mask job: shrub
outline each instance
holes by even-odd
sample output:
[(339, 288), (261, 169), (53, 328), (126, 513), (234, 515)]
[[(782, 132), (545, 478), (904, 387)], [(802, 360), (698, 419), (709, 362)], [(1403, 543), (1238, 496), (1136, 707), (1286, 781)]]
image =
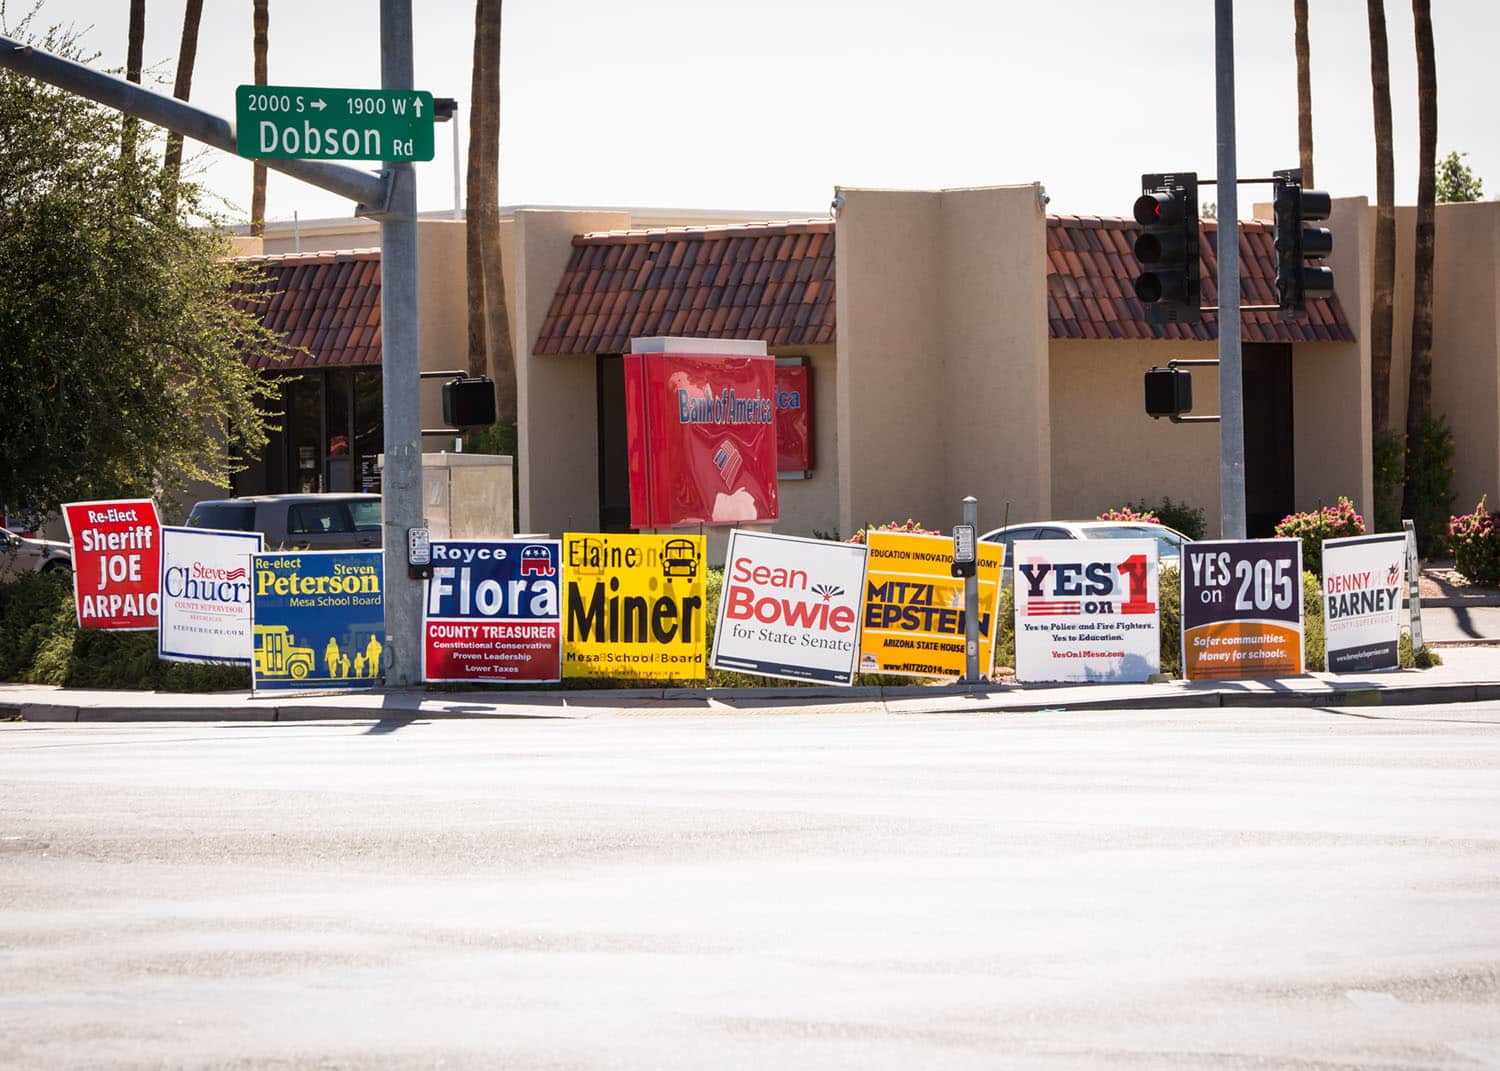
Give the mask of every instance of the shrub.
[(944, 534), (936, 530), (927, 529), (909, 517), (905, 522), (888, 522), (878, 525), (868, 525), (852, 534), (845, 542), (853, 544), (865, 544), (865, 530), (870, 529), (878, 531), (888, 531), (901, 533), (939, 535)]
[(1414, 524), (1420, 554), (1425, 557), (1441, 554), (1447, 549), (1447, 518), (1451, 516), (1454, 442), (1445, 419), (1428, 414), (1416, 439), (1407, 441), (1405, 505), (1407, 514)]
[(1457, 570), (1472, 583), (1488, 586), (1500, 586), (1500, 518), (1487, 512), (1485, 495), (1470, 514), (1451, 517), (1447, 529), (1448, 542), (1453, 552)]
[(1322, 540), (1363, 534), (1366, 530), (1363, 517), (1357, 513), (1351, 499), (1340, 497), (1337, 504), (1313, 511), (1290, 514), (1275, 527), (1276, 536), (1301, 538), (1303, 546), (1303, 564), (1305, 571), (1321, 576)]
[(1184, 502), (1176, 502), (1168, 496), (1155, 505), (1148, 504), (1144, 499), (1130, 503), (1118, 510), (1112, 510), (1100, 515), (1099, 520), (1143, 520), (1161, 524), (1175, 529), (1195, 540), (1203, 539), (1206, 528), (1206, 517), (1203, 509), (1191, 506)]
[(1389, 430), (1373, 441), (1373, 479), (1375, 532), (1401, 531), (1401, 500), (1405, 476), (1403, 436), (1397, 430)]

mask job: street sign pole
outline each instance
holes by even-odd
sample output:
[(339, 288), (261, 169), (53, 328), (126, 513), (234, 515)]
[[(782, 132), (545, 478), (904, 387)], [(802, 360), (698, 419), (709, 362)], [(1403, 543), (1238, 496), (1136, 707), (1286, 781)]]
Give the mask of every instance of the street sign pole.
[[(391, 656), (386, 672), (386, 686), (407, 687), (420, 681), (421, 584), (409, 575), (406, 558), (409, 530), (423, 526), (419, 399), (420, 395), (418, 278), (415, 174), (409, 160), (386, 161), (390, 192), (389, 211), (381, 222), (381, 307), (384, 444), (385, 461), (382, 474), (386, 639)], [(382, 87), (387, 90), (411, 90), (414, 76), (411, 0), (381, 0)]]
[(1227, 539), (1246, 538), (1245, 474), (1239, 263), (1233, 33), (1233, 0), (1215, 0), (1216, 49), (1218, 313), (1221, 458), (1221, 537)]

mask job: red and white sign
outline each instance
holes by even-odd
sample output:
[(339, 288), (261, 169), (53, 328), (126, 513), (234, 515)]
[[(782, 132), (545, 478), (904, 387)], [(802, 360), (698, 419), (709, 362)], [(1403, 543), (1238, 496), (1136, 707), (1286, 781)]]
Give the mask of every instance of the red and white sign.
[(767, 355), (727, 355), (650, 352), (624, 355), (632, 527), (643, 529), (774, 521), (778, 516), (775, 379), (775, 359)]
[(851, 685), (857, 662), (868, 551), (865, 546), (737, 530), (730, 532), (712, 662), (715, 668), (784, 678)]
[(779, 472), (800, 475), (808, 474), (814, 469), (811, 366), (801, 358), (794, 361), (778, 361), (775, 374), (777, 466)]
[(114, 630), (148, 630), (158, 626), (161, 526), (155, 503), (149, 499), (66, 503), (62, 510), (72, 546), (74, 594), (79, 628), (85, 629)]

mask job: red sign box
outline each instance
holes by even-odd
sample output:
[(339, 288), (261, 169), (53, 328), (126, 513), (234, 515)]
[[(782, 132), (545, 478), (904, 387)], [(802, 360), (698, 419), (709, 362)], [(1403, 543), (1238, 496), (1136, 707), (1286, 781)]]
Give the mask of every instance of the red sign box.
[(806, 363), (793, 364), (778, 364), (775, 374), (777, 469), (782, 472), (810, 472), (814, 466), (812, 427), (812, 395), (811, 368)]
[(641, 529), (733, 524), (775, 520), (779, 517), (775, 407), (775, 359), (770, 356), (735, 356), (669, 353), (635, 353), (624, 355), (632, 526)]
[(66, 503), (62, 508), (72, 547), (74, 593), (79, 628), (101, 630), (144, 630), (158, 627), (160, 552), (160, 521), (155, 504), (151, 499)]

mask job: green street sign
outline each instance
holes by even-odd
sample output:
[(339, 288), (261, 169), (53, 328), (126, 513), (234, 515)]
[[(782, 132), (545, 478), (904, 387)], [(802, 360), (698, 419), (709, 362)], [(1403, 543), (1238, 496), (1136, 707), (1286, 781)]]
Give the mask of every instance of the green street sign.
[(431, 161), (434, 156), (433, 94), (423, 91), (239, 85), (236, 92), (237, 154), (251, 158), (393, 161)]

